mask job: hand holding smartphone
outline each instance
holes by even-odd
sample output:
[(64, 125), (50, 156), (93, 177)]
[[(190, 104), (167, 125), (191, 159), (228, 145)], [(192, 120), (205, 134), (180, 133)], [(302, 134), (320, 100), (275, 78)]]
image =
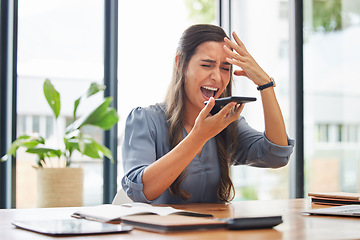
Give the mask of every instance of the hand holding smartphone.
[[(222, 107), (231, 102), (236, 102), (239, 104), (256, 101), (256, 98), (254, 97), (248, 97), (230, 96), (232, 97), (227, 97), (223, 98), (215, 99), (215, 104), (213, 108), (210, 113), (213, 115), (214, 115), (220, 111)], [(209, 102), (208, 101), (204, 101), (205, 105)]]

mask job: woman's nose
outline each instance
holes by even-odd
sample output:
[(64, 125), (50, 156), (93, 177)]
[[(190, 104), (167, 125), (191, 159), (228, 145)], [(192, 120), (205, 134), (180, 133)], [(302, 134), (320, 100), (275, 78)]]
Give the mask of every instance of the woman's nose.
[(214, 68), (211, 74), (211, 79), (215, 81), (220, 81), (221, 79), (220, 69), (218, 68)]

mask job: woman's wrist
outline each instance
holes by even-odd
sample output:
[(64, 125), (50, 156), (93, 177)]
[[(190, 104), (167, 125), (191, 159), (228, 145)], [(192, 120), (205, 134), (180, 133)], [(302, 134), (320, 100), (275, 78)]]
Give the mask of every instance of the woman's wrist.
[(194, 131), (194, 127), (189, 133), (186, 138), (188, 139), (192, 146), (202, 148), (208, 140), (204, 136), (203, 137), (201, 133)]
[(270, 87), (274, 87), (276, 86), (275, 83), (274, 79), (271, 77), (269, 77), (269, 81), (268, 82), (264, 84), (258, 85), (257, 90), (258, 90), (260, 91)]

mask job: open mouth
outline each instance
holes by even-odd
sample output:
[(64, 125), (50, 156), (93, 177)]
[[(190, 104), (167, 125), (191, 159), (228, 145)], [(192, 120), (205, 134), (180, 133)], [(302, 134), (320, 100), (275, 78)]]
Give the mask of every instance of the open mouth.
[(211, 97), (215, 97), (216, 94), (219, 89), (219, 88), (212, 87), (208, 86), (203, 86), (202, 85), (201, 90), (203, 94), (203, 95), (206, 99), (207, 100)]

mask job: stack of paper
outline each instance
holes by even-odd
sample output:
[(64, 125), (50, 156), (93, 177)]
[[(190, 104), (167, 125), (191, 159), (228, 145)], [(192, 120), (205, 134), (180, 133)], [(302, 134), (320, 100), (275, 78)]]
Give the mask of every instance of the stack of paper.
[(321, 193), (309, 192), (307, 196), (311, 197), (311, 201), (312, 203), (329, 205), (341, 205), (356, 204), (360, 204), (360, 193), (337, 192)]

